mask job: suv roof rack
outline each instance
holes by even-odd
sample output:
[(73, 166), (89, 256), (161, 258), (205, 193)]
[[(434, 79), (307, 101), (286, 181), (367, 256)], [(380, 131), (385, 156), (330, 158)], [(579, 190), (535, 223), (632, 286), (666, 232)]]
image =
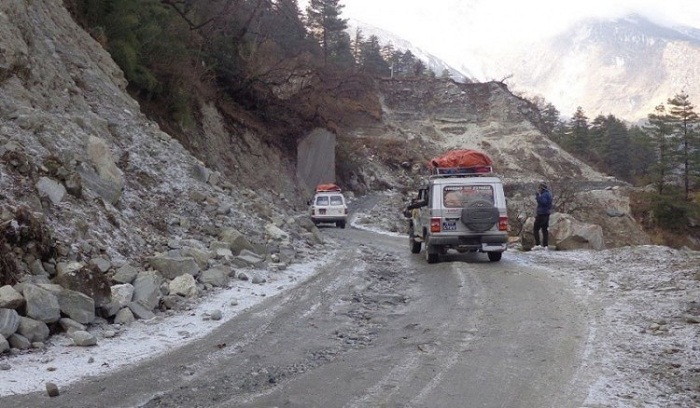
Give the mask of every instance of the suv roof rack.
[(478, 165), (480, 166), (462, 167), (434, 167), (430, 169), (430, 178), (460, 177), (469, 177), (488, 176), (493, 174), (492, 166), (484, 165)]
[(340, 192), (342, 191), (340, 187), (333, 183), (328, 183), (324, 184), (318, 184), (315, 190), (316, 193), (333, 192)]

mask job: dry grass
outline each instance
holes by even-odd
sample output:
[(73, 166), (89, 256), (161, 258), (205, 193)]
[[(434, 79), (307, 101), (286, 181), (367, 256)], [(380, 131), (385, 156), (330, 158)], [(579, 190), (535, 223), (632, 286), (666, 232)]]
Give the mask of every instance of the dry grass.
[[(700, 245), (696, 243), (700, 241), (700, 228), (696, 227), (692, 227), (689, 219), (685, 228), (664, 228), (656, 222), (654, 214), (654, 205), (650, 193), (637, 192), (630, 195), (630, 203), (632, 215), (635, 219), (644, 229), (649, 235), (654, 244), (668, 246), (674, 248), (679, 248), (688, 247), (696, 250), (700, 249)], [(692, 208), (697, 208), (697, 203), (696, 205)], [(693, 216), (691, 212), (690, 216)]]
[(15, 250), (19, 248), (22, 253), (33, 255), (45, 262), (56, 255), (56, 250), (53, 238), (45, 224), (31, 213), (30, 209), (26, 207), (19, 207), (15, 211), (13, 220), (7, 221), (0, 226), (0, 266), (0, 285), (14, 284), (20, 279), (21, 271), (17, 263)]
[(19, 274), (17, 265), (14, 259), (14, 254), (10, 245), (8, 245), (4, 237), (0, 235), (0, 286), (9, 285), (13, 285), (19, 281)]

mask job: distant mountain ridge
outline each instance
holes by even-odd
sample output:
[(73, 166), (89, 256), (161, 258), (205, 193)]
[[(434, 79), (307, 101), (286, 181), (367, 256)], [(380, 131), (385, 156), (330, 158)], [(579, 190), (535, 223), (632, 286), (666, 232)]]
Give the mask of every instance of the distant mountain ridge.
[(539, 96), (554, 104), (564, 118), (570, 117), (580, 106), (591, 120), (596, 116), (612, 114), (619, 118), (633, 123), (645, 120), (656, 107), (683, 90), (688, 94), (692, 103), (700, 107), (700, 28), (683, 26), (677, 27), (665, 27), (636, 14), (616, 19), (584, 19), (559, 35), (514, 49), (489, 53), (464, 50), (462, 61), (442, 59), (391, 33), (351, 19), (347, 30), (352, 33), (359, 27), (366, 37), (377, 35), (382, 45), (390, 42), (399, 50), (410, 50), (439, 75), (445, 67), (450, 70), (452, 78), (461, 82), (488, 81), (503, 81), (515, 92), (529, 98)]
[(388, 31), (364, 23), (354, 19), (349, 19), (347, 32), (350, 34), (351, 38), (354, 37), (356, 31), (358, 28), (366, 39), (373, 35), (379, 39), (379, 43), (383, 46), (391, 43), (395, 49), (403, 52), (410, 50), (413, 55), (424, 62), (428, 68), (432, 70), (439, 77), (446, 68), (450, 73), (450, 77), (456, 81), (466, 83), (473, 82), (468, 73), (465, 73), (461, 70), (455, 68), (436, 56), (414, 45), (410, 42)]
[(522, 92), (529, 96), (542, 96), (557, 107), (564, 116), (570, 116), (580, 105), (590, 118), (603, 114), (611, 114), (631, 122), (642, 120), (657, 106), (681, 91), (685, 91), (697, 106), (700, 102), (700, 30), (689, 27), (671, 28), (660, 26), (636, 14), (616, 20), (584, 20), (565, 32), (551, 39), (532, 44), (529, 48), (499, 55), (487, 64), (488, 69), (494, 76), (512, 74), (507, 82), (515, 92)]

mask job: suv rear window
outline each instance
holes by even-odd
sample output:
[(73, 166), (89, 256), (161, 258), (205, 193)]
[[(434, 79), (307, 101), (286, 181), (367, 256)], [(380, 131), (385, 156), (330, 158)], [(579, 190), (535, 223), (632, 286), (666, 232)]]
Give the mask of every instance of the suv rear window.
[(445, 186), (443, 190), (443, 203), (446, 208), (456, 208), (463, 207), (466, 202), (477, 198), (486, 200), (493, 204), (494, 202), (494, 198), (493, 187), (490, 185), (468, 185), (466, 186)]
[(330, 199), (330, 204), (333, 205), (343, 205), (343, 200), (341, 196), (331, 196)]
[(321, 206), (328, 206), (329, 204), (329, 197), (327, 196), (318, 196), (316, 199), (316, 205)]

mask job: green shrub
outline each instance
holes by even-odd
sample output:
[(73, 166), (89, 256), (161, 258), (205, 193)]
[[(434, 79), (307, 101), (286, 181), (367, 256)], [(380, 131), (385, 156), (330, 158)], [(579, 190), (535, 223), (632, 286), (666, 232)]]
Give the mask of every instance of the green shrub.
[(184, 129), (192, 128), (195, 124), (195, 119), (193, 115), (192, 108), (193, 103), (190, 94), (181, 88), (177, 88), (173, 89), (168, 98), (169, 102), (169, 112), (171, 117)]
[(655, 225), (662, 229), (676, 231), (681, 230), (687, 227), (689, 217), (693, 211), (693, 204), (687, 202), (675, 194), (671, 195), (656, 195), (652, 195), (651, 206), (652, 215)]

